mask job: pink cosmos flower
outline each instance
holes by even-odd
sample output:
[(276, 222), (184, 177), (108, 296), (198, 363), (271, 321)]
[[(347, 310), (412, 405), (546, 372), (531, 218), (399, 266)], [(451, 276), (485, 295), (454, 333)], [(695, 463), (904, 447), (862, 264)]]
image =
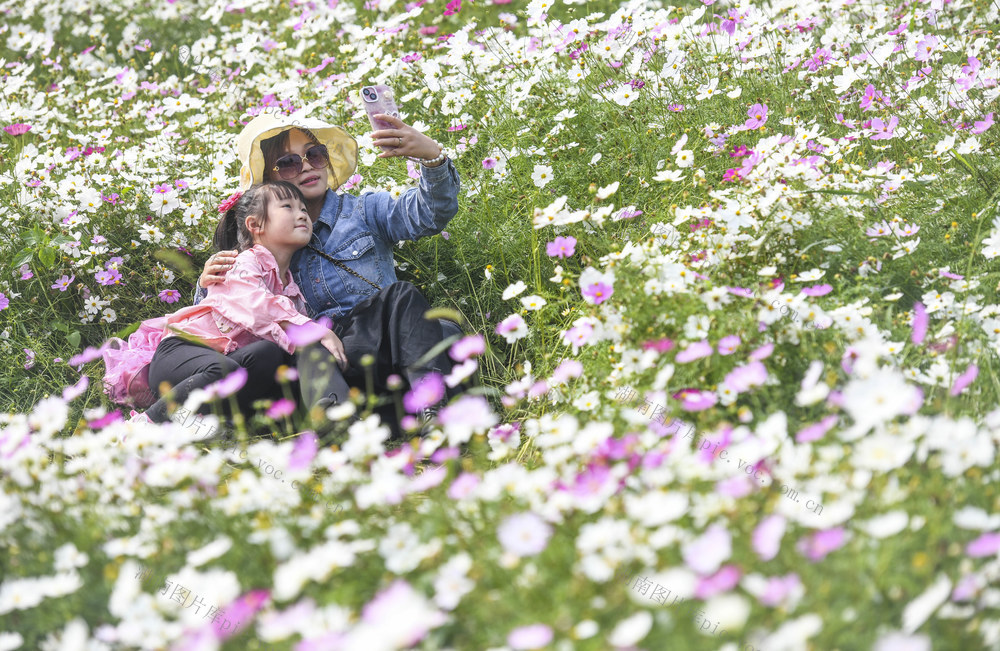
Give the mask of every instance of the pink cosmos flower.
[(225, 377), (205, 387), (209, 394), (214, 397), (224, 398), (234, 394), (245, 385), (248, 379), (248, 370), (242, 366), (237, 369)]
[(922, 62), (929, 60), (940, 40), (934, 34), (929, 34), (920, 41), (918, 42), (915, 57), (916, 60)]
[(548, 257), (554, 257), (565, 258), (574, 255), (577, 241), (573, 236), (561, 237), (555, 237), (555, 240), (547, 243), (546, 248)]
[(766, 517), (755, 529), (752, 535), (752, 547), (762, 561), (772, 560), (777, 554), (780, 549), (780, 545), (786, 529), (787, 521), (785, 517), (777, 514), (773, 514)]
[(171, 289), (163, 290), (158, 294), (159, 299), (163, 302), (168, 303), (174, 303), (180, 300), (181, 295), (179, 291)]
[(277, 419), (289, 416), (295, 411), (296, 405), (294, 401), (285, 398), (281, 398), (274, 402), (266, 411), (266, 416), (271, 419)]
[(495, 168), (497, 164), (497, 159), (493, 157), (488, 157), (482, 160), (482, 165), (484, 169), (490, 170)]
[(216, 637), (222, 641), (238, 633), (245, 622), (249, 625), (249, 620), (270, 601), (270, 592), (266, 590), (253, 590), (240, 597), (224, 610), (226, 619), (236, 620), (238, 624), (231, 630), (224, 630), (216, 625)]
[(563, 337), (565, 342), (572, 345), (574, 354), (581, 347), (590, 343), (594, 335), (594, 327), (589, 323), (584, 323), (568, 330)]
[(20, 267), (21, 276), (21, 280), (26, 280), (32, 278), (34, 275), (30, 268), (28, 264), (25, 264)]
[(813, 297), (823, 296), (833, 291), (832, 285), (826, 284), (820, 284), (808, 287), (804, 287), (801, 291), (802, 294)]
[(460, 500), (465, 498), (471, 494), (471, 493), (480, 482), (479, 476), (473, 473), (462, 473), (454, 480), (447, 491), (448, 497), (454, 500)]
[(911, 340), (913, 344), (920, 344), (925, 338), (928, 326), (928, 318), (926, 310), (922, 303), (916, 302), (914, 306), (914, 313)]
[(521, 316), (517, 314), (511, 314), (498, 324), (495, 330), (496, 334), (503, 336), (508, 343), (513, 343), (519, 339), (527, 335), (528, 332), (526, 324)]
[(768, 358), (773, 353), (774, 347), (774, 343), (767, 343), (752, 351), (748, 357), (752, 361), (760, 361)]
[(733, 353), (738, 348), (741, 343), (741, 338), (737, 335), (729, 335), (720, 339), (718, 343), (718, 350), (719, 354), (725, 356)]
[(798, 575), (794, 572), (781, 577), (769, 577), (765, 592), (759, 596), (759, 600), (762, 605), (770, 607), (777, 607), (793, 595), (802, 585)]
[(286, 332), (289, 342), (296, 346), (305, 346), (316, 342), (326, 336), (328, 329), (313, 320), (300, 325), (291, 323), (287, 325)]
[(768, 121), (768, 108), (766, 104), (755, 103), (747, 110), (748, 118), (741, 128), (744, 130), (755, 129), (763, 126)]
[(989, 129), (994, 123), (994, 112), (990, 112), (984, 116), (983, 120), (975, 121), (973, 129), (971, 129), (970, 133), (977, 135), (982, 133)]
[(702, 535), (682, 546), (682, 556), (686, 564), (695, 572), (702, 575), (708, 575), (717, 571), (723, 562), (729, 559), (732, 553), (732, 541), (730, 532), (723, 525), (713, 524)]
[(101, 285), (108, 286), (106, 285), (120, 284), (122, 276), (118, 270), (114, 268), (99, 271), (95, 276), (96, 281)]
[(65, 292), (66, 290), (71, 284), (75, 278), (75, 275), (67, 277), (65, 274), (50, 287), (53, 289), (57, 289), (62, 292)]
[(108, 346), (108, 342), (105, 342), (100, 348), (96, 348), (89, 346), (81, 353), (70, 358), (68, 364), (71, 366), (78, 366), (91, 361), (101, 358), (104, 351)]
[(73, 386), (63, 388), (62, 399), (66, 402), (68, 402), (83, 394), (89, 386), (89, 376), (83, 375)]
[(450, 0), (446, 6), (446, 9), (443, 14), (444, 16), (448, 16), (456, 14), (461, 11), (461, 0)]
[(873, 118), (871, 128), (877, 133), (869, 138), (872, 140), (881, 140), (895, 138), (894, 130), (898, 123), (898, 117), (892, 116), (887, 124), (879, 118)]
[(442, 374), (433, 371), (421, 378), (411, 390), (406, 393), (403, 400), (405, 409), (411, 413), (417, 413), (423, 409), (435, 405), (445, 397), (445, 386)]
[(726, 592), (734, 588), (738, 583), (742, 574), (739, 568), (735, 565), (730, 564), (724, 566), (711, 576), (701, 579), (695, 589), (695, 597), (702, 600), (706, 600), (715, 595)]
[(583, 372), (583, 366), (579, 361), (571, 359), (566, 359), (559, 364), (553, 372), (550, 379), (553, 384), (562, 384), (573, 378), (580, 377)]
[(699, 342), (693, 343), (676, 355), (675, 360), (678, 363), (686, 363), (710, 356), (713, 352), (713, 348), (706, 339)]
[(979, 370), (977, 365), (971, 363), (961, 375), (957, 377), (949, 392), (949, 396), (956, 396), (963, 392), (976, 378)]
[(24, 348), (23, 350), (26, 356), (26, 360), (23, 366), (25, 370), (31, 369), (35, 364), (35, 355), (34, 351), (28, 348)]
[(710, 408), (717, 403), (718, 398), (714, 392), (691, 389), (683, 389), (672, 396), (676, 399), (682, 400), (681, 408), (687, 412), (702, 411)]
[(508, 635), (507, 642), (512, 649), (519, 650), (527, 650), (540, 649), (545, 647), (550, 643), (553, 638), (553, 632), (551, 628), (543, 624), (535, 624), (516, 628)]
[(316, 434), (311, 431), (305, 431), (297, 437), (293, 445), (293, 448), (289, 456), (288, 465), (288, 470), (296, 470), (308, 468), (317, 454), (318, 448), (318, 439)]
[(603, 281), (598, 281), (583, 288), (581, 292), (584, 298), (589, 302), (597, 306), (611, 297), (614, 291), (612, 287)]
[(471, 357), (481, 355), (485, 352), (486, 344), (485, 338), (479, 333), (466, 336), (454, 343), (449, 350), (449, 354), (454, 361), (458, 362), (463, 362)]
[(22, 135), (26, 133), (32, 128), (30, 125), (23, 123), (15, 123), (4, 127), (4, 130), (10, 135), (14, 136), (18, 136)]
[(821, 439), (837, 422), (837, 415), (828, 415), (819, 422), (815, 423), (803, 428), (797, 433), (795, 438), (796, 442), (801, 443), (809, 442)]
[(994, 532), (984, 534), (969, 543), (966, 549), (966, 555), (974, 558), (992, 556), (996, 554), (1000, 549), (1000, 532)]
[(92, 430), (97, 431), (115, 422), (123, 420), (122, 412), (117, 409), (97, 419), (88, 422), (87, 427)]
[(821, 561), (830, 553), (843, 546), (846, 541), (846, 532), (844, 528), (839, 527), (818, 532), (800, 539), (796, 547), (799, 552), (813, 562)]
[(499, 540), (505, 550), (519, 557), (532, 556), (538, 554), (546, 548), (553, 528), (539, 516), (531, 512), (526, 512), (507, 517), (500, 525), (497, 532)]
[(492, 411), (488, 402), (483, 396), (464, 395), (438, 413), (438, 420), (443, 427), (449, 438), (449, 444), (456, 445), (466, 442), (474, 432), (485, 430), (498, 422), (496, 415)]
[(743, 393), (756, 386), (761, 386), (766, 381), (768, 374), (765, 366), (759, 361), (754, 361), (748, 364), (734, 368), (731, 372), (727, 374), (723, 381), (724, 385), (737, 393)]

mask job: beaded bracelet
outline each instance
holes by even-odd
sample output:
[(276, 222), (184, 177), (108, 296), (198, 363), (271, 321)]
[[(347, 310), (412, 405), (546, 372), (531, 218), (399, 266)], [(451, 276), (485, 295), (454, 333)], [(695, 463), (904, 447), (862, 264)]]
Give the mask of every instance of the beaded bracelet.
[(438, 144), (440, 152), (438, 156), (432, 159), (423, 159), (407, 156), (406, 158), (411, 161), (421, 164), (422, 166), (435, 165), (444, 161), (447, 157), (447, 155), (442, 148)]

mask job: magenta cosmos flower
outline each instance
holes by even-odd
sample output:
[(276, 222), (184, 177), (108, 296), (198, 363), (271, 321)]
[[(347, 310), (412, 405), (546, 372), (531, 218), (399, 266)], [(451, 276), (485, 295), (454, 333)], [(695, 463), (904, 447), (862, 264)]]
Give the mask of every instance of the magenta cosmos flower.
[(30, 125), (23, 123), (14, 123), (3, 128), (9, 135), (18, 136), (22, 135), (26, 133), (32, 128)]

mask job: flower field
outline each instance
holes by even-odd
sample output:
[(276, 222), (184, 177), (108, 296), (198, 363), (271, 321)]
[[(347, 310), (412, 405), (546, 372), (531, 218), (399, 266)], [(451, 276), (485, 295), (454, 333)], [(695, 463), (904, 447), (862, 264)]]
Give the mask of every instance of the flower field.
[[(1000, 3), (986, 0), (586, 2), (582, 0), (327, 0), (286, 2), (169, 0), (143, 4), (4, 0), (0, 44), (4, 92), (0, 104), (0, 357), (0, 649), (425, 649), (1000, 650), (1000, 126)], [(441, 410), (428, 437), (399, 441), (362, 400), (331, 409), (334, 437), (315, 435), (312, 420), (277, 405), (230, 440), (205, 435), (220, 424), (213, 415), (160, 425), (134, 423), (101, 389), (101, 344), (192, 301), (194, 283), (210, 253), (218, 206), (239, 184), (235, 137), (261, 111), (307, 114), (344, 126), (360, 143), (360, 165), (341, 192), (404, 191), (419, 179), (419, 165), (378, 157), (357, 91), (376, 82), (392, 86), (404, 120), (443, 144), (462, 176), (459, 214), (442, 233), (397, 247), (397, 269), (437, 306), (461, 313), (468, 333), (449, 352), (479, 384)]]

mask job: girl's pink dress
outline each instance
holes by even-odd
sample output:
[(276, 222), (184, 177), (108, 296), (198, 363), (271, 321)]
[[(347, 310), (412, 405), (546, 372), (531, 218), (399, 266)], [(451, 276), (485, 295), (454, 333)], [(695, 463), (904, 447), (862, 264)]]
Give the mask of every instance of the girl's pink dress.
[(143, 321), (126, 342), (119, 338), (112, 338), (103, 353), (106, 368), (104, 390), (113, 402), (142, 409), (155, 402), (155, 394), (148, 385), (148, 367), (158, 345), (166, 337), (175, 336), (174, 329), (197, 338), (199, 342), (225, 355), (240, 347), (261, 339), (271, 340), (288, 353), (293, 353), (295, 348), (278, 322), (285, 321), (300, 325), (312, 322), (306, 315), (306, 305), (300, 290), (288, 272), (284, 284), (279, 281), (277, 264), (271, 252), (260, 244), (237, 255), (234, 266), (227, 272), (224, 282), (209, 287), (207, 297), (197, 305), (188, 306), (168, 315)]

